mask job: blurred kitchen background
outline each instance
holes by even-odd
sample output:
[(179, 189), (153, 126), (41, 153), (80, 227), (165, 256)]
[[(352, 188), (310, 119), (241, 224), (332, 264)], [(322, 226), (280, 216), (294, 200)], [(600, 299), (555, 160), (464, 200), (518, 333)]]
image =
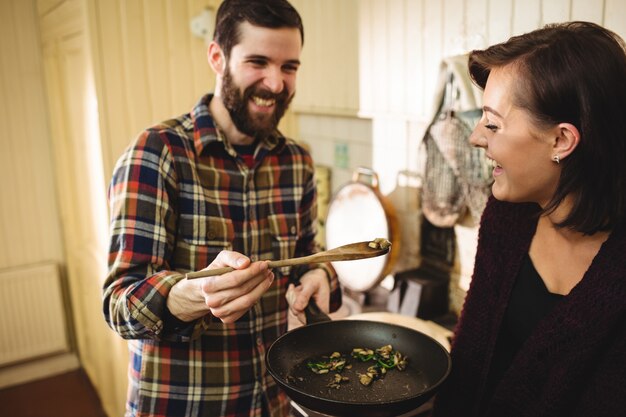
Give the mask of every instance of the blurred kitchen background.
[[(101, 288), (106, 271), (108, 220), (105, 192), (115, 160), (140, 130), (154, 123), (190, 110), (200, 96), (212, 89), (214, 77), (206, 62), (206, 33), (212, 33), (212, 19), (219, 0), (0, 0), (0, 124), (5, 132), (0, 137), (0, 165), (3, 177), (0, 193), (0, 390), (74, 370), (83, 370), (96, 391), (108, 416), (122, 416), (126, 389), (127, 345), (106, 326), (101, 313)], [(470, 281), (477, 234), (477, 218), (467, 211), (450, 226), (440, 227), (429, 222), (422, 213), (421, 194), (426, 156), (422, 140), (436, 109), (442, 61), (496, 43), (551, 22), (571, 20), (592, 20), (626, 37), (626, 0), (291, 0), (304, 19), (305, 40), (296, 98), (281, 126), (282, 132), (308, 146), (318, 166), (321, 222), (320, 243), (325, 245), (330, 234), (343, 236), (344, 231), (326, 230), (326, 216), (338, 192), (351, 184), (363, 182), (383, 208), (382, 222), (387, 225), (395, 248), (399, 248), (392, 267), (387, 259), (370, 284), (354, 289), (349, 271), (342, 279), (354, 309), (345, 313), (378, 312), (420, 318), (450, 330)]]

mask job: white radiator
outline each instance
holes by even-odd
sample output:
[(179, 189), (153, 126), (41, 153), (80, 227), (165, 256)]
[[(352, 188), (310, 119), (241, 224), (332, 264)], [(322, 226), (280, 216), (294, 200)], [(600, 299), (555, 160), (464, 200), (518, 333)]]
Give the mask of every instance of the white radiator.
[(65, 310), (63, 304), (63, 296), (58, 266), (54, 263), (45, 263), (30, 266), (0, 270), (0, 367), (7, 365), (57, 353), (69, 351), (69, 345)]

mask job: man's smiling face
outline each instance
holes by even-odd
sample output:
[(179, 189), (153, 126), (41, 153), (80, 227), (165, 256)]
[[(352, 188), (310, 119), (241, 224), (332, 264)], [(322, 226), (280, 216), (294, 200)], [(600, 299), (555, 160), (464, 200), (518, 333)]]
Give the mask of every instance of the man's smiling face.
[(295, 93), (296, 74), (300, 64), (299, 59), (302, 47), (300, 32), (294, 28), (265, 28), (254, 26), (248, 23), (242, 23), (240, 27), (240, 42), (232, 48), (222, 79), (222, 99), (235, 125), (240, 132), (250, 136), (265, 136), (273, 132), (287, 109)]

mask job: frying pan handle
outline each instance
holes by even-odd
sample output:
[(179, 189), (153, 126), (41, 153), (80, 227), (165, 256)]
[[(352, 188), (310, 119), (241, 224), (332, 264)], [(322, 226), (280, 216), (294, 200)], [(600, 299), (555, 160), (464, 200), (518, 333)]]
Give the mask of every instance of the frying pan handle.
[[(306, 323), (309, 324), (322, 322), (331, 321), (331, 318), (321, 310), (313, 298), (311, 297), (304, 311), (306, 319)], [(300, 286), (300, 280), (299, 278), (302, 272), (299, 268), (306, 268), (306, 265), (300, 265), (292, 268), (289, 278), (290, 283), (292, 283), (296, 286)]]
[(307, 306), (304, 311), (307, 323), (308, 324), (318, 323), (323, 322), (331, 321), (331, 318), (321, 310), (313, 298), (310, 298)]

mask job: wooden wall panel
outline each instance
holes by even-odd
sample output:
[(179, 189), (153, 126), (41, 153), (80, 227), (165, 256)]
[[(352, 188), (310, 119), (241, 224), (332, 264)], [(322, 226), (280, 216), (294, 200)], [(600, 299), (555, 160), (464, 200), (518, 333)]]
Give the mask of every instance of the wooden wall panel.
[[(463, 53), (507, 40), (511, 36), (534, 30), (549, 22), (560, 22), (584, 17), (588, 20), (611, 23), (619, 31), (626, 23), (621, 23), (626, 2), (618, 0), (523, 0), (362, 0), (359, 4), (359, 62), (360, 68), (353, 70), (361, 79), (358, 93), (360, 97), (360, 116), (373, 117), (385, 114), (404, 114), (409, 119), (425, 121), (429, 113), (438, 73), (438, 65), (444, 57)], [(313, 96), (307, 100), (315, 101)]]
[(541, 7), (542, 19), (542, 24), (553, 23), (559, 22), (570, 19), (571, 11), (571, 0), (553, 0), (549, 1), (542, 1)]
[[(372, 68), (372, 78), (367, 82), (373, 91), (373, 107), (375, 114), (382, 111), (391, 112), (390, 105), (389, 89), (390, 81), (388, 70), (391, 64), (390, 57), (390, 51), (399, 44), (392, 45), (389, 36), (390, 30), (388, 16), (393, 7), (397, 7), (398, 2), (382, 2), (374, 0), (372, 4), (371, 14), (374, 21), (386, 30), (375, 31), (372, 40), (372, 44), (369, 45), (371, 57), (370, 64)], [(398, 61), (396, 65), (402, 65), (402, 61)]]
[(406, 0), (392, 0), (388, 6), (388, 12), (386, 15), (388, 29), (387, 48), (386, 46), (387, 55), (384, 60), (385, 66), (385, 76), (388, 81), (387, 87), (388, 99), (388, 108), (390, 112), (397, 115), (405, 112), (407, 108), (407, 90), (406, 81), (408, 77), (407, 65), (409, 56), (407, 52), (409, 46), (407, 42), (403, 41), (406, 33), (408, 29)]
[[(53, 9), (57, 7), (65, 1), (66, 0), (37, 0), (36, 3), (38, 12), (43, 15), (48, 13)], [(35, 3), (36, 2), (32, 1), (30, 6), (32, 7)]]
[(339, 2), (335, 0), (293, 0), (292, 3), (303, 19), (305, 38), (304, 46), (301, 58), (302, 65), (298, 73), (297, 91), (293, 106), (294, 112), (321, 113), (347, 115), (356, 115), (359, 108), (359, 70), (358, 31), (359, 0), (343, 0)]
[(310, 104), (315, 99), (321, 98), (322, 94), (316, 95), (315, 90), (318, 85), (312, 81), (316, 75), (314, 68), (315, 64), (311, 57), (320, 57), (325, 52), (320, 48), (325, 45), (314, 39), (315, 35), (309, 29), (309, 22), (313, 19), (316, 14), (316, 8), (317, 2), (305, 1), (298, 2), (297, 0), (293, 3), (299, 11), (303, 21), (304, 29), (304, 46), (301, 61), (302, 64), (298, 71), (297, 77), (296, 94), (292, 106), (297, 108), (310, 106)]
[(513, 17), (512, 34), (519, 34), (531, 31), (542, 26), (541, 13), (541, 4), (542, 0), (525, 0), (521, 1), (513, 1)]
[[(605, 1), (595, 1), (595, 2), (587, 0), (571, 0), (571, 11), (569, 19), (572, 20), (581, 20), (594, 22), (599, 24), (603, 24), (604, 16)], [(622, 19), (626, 18), (626, 16), (622, 15)]]
[[(163, 66), (163, 74), (159, 77), (154, 77), (154, 81), (168, 79), (173, 81), (167, 85), (154, 85), (152, 89), (162, 90), (163, 94), (162, 103), (168, 107), (156, 111), (157, 114), (165, 114), (169, 111), (175, 111), (182, 112), (189, 108), (199, 98), (203, 91), (208, 91), (209, 86), (208, 79), (212, 73), (204, 52), (204, 45), (199, 45), (201, 39), (193, 38), (188, 30), (183, 30), (178, 22), (189, 22), (193, 16), (192, 12), (199, 13), (203, 6), (197, 1), (195, 5), (190, 2), (166, 2), (160, 13), (160, 24), (153, 27), (152, 32), (158, 32), (164, 29), (166, 34), (163, 38), (162, 44), (153, 50), (158, 51), (158, 59), (153, 62), (153, 68)], [(196, 87), (197, 76), (196, 69), (203, 69), (202, 79), (206, 81), (206, 85), (201, 84)], [(162, 66), (161, 63), (168, 63)], [(191, 98), (192, 102), (188, 102)]]
[(206, 7), (218, 8), (219, 0), (161, 0), (125, 1), (116, 0), (102, 1), (90, 0), (91, 8), (92, 32), (101, 111), (100, 117), (103, 128), (103, 143), (105, 158), (105, 171), (109, 176), (117, 158), (139, 131), (153, 124), (189, 111), (202, 95), (212, 90), (214, 83), (214, 76), (206, 60), (206, 44), (204, 40), (193, 35), (190, 30), (190, 21)]
[(120, 8), (120, 0), (109, 0), (105, 2), (97, 0), (88, 0), (88, 13), (90, 37), (96, 89), (99, 103), (99, 114), (102, 151), (105, 177), (111, 173), (114, 164), (124, 146), (130, 142), (130, 137), (133, 130), (131, 126), (131, 113), (127, 107), (125, 79), (125, 60), (121, 27), (122, 23)]
[(13, 0), (9, 1), (3, 0), (0, 4), (0, 93), (0, 124), (3, 128), (3, 133), (0, 137), (0, 165), (4, 177), (0, 189), (0, 269), (28, 265), (48, 260), (61, 261), (63, 253), (55, 188), (51, 143), (48, 129), (41, 49), (36, 23), (36, 11), (34, 2)]
[(423, 108), (425, 99), (424, 88), (425, 81), (421, 75), (425, 68), (425, 61), (423, 58), (425, 46), (423, 36), (421, 36), (421, 29), (424, 23), (424, 0), (405, 1), (405, 13), (403, 18), (406, 29), (403, 40), (406, 45), (405, 50), (405, 66), (404, 88), (406, 95), (404, 102), (404, 112), (410, 114), (414, 114), (416, 109)]
[[(145, 50), (145, 60), (142, 64), (147, 70), (148, 96), (137, 98), (146, 100), (145, 105), (150, 111), (150, 115), (166, 115), (170, 117), (174, 116), (173, 95), (177, 90), (184, 91), (188, 80), (192, 78), (174, 79), (171, 72), (171, 60), (170, 49), (172, 44), (169, 40), (174, 33), (179, 33), (178, 28), (174, 22), (179, 21), (186, 21), (186, 3), (181, 1), (177, 8), (167, 7), (169, 3), (162, 1), (142, 0), (143, 28), (143, 45), (149, 45)], [(190, 107), (192, 103), (188, 103), (185, 107), (178, 109), (178, 114)], [(172, 80), (167, 84), (163, 84), (163, 80)], [(184, 42), (180, 45), (184, 50)], [(173, 9), (179, 13), (172, 13)]]
[(511, 36), (514, 18), (513, 0), (489, 0), (489, 8), (488, 13), (489, 15), (487, 31), (488, 35), (487, 44), (489, 45), (505, 41), (507, 39)]
[(65, 251), (62, 266), (65, 272), (70, 299), (75, 342), (81, 364), (98, 390), (104, 407), (110, 415), (121, 415), (126, 381), (126, 366), (123, 361), (126, 355), (125, 342), (108, 329), (101, 313), (102, 283), (106, 274), (107, 217), (98, 114), (98, 98), (96, 94), (92, 55), (88, 34), (88, 21), (87, 2), (82, 0), (67, 0), (51, 10), (40, 9), (41, 34), (43, 50), (51, 139), (54, 146), (55, 172)]
[[(332, 60), (325, 62), (313, 55), (312, 61), (320, 64), (325, 70), (324, 74), (330, 74), (333, 78), (327, 83), (318, 79), (314, 81), (316, 85), (324, 85), (329, 95), (325, 106), (332, 108), (337, 107), (344, 114), (354, 115), (358, 111), (359, 99), (359, 89), (358, 45), (355, 41), (358, 37), (358, 0), (349, 0), (338, 2), (331, 0), (327, 0), (325, 4), (324, 13), (333, 17), (332, 23), (328, 25), (323, 21), (318, 20), (315, 24), (319, 31), (327, 33), (327, 41), (324, 45), (335, 45), (332, 49)], [(337, 12), (332, 13), (338, 3), (342, 3)], [(346, 72), (342, 69), (353, 68), (353, 71)], [(339, 67), (343, 70), (337, 71)]]
[(441, 22), (444, 39), (443, 48), (442, 52), (443, 56), (453, 56), (465, 52), (465, 39), (466, 35), (465, 28), (465, 20), (466, 16), (465, 9), (466, 6), (464, 1), (452, 0), (442, 0), (443, 14), (443, 21)]
[(489, 0), (467, 0), (464, 25), (465, 29), (465, 50), (469, 50), (487, 47), (487, 41), (489, 37), (488, 26), (488, 22), (490, 21), (489, 8), (488, 9)]
[(624, 38), (626, 38), (626, 1), (622, 0), (605, 0), (604, 17), (604, 25), (608, 28), (616, 32)]
[[(152, 98), (153, 92), (150, 88), (149, 81), (155, 71), (152, 67), (155, 63), (150, 62), (148, 55), (151, 49), (150, 39), (146, 36), (146, 12), (141, 1), (124, 1), (120, 3), (121, 32), (123, 57), (124, 83), (125, 100), (130, 117), (133, 132), (137, 131), (154, 121)], [(161, 7), (160, 1), (156, 1), (154, 9)], [(106, 50), (96, 52), (106, 54)]]
[(424, 107), (411, 110), (416, 115), (417, 119), (426, 122), (426, 118), (431, 114), (434, 103), (435, 88), (439, 73), (439, 68), (443, 51), (445, 39), (445, 34), (443, 28), (443, 14), (444, 16), (443, 2), (436, 0), (425, 0), (424, 9), (424, 24), (422, 28), (422, 35), (424, 39), (424, 45), (423, 56), (419, 58), (423, 61), (423, 72), (416, 75), (422, 78), (424, 99)]
[(374, 106), (374, 90), (371, 85), (371, 81), (374, 75), (372, 62), (374, 54), (369, 51), (374, 42), (375, 36), (374, 32), (370, 28), (370, 23), (373, 18), (373, 0), (360, 0), (358, 19), (359, 17), (358, 38), (354, 41), (357, 42), (359, 55), (358, 59), (359, 89), (358, 93), (359, 101), (358, 113), (364, 117), (372, 113)]
[[(337, 15), (340, 10), (338, 3), (333, 4), (326, 0), (319, 0), (312, 3), (309, 9), (312, 13), (308, 18), (302, 15), (305, 35), (305, 44), (301, 58), (302, 66), (297, 79), (297, 88), (303, 84), (309, 84), (316, 99), (313, 103), (308, 101), (307, 106), (314, 111), (322, 111), (333, 108), (339, 110), (343, 108), (345, 104), (338, 93), (344, 87), (340, 87), (341, 79), (337, 77), (342, 71), (335, 71), (338, 56), (344, 49), (342, 45), (346, 40), (344, 32), (346, 27), (338, 24)], [(293, 107), (298, 108), (301, 104), (296, 100)], [(322, 16), (326, 19), (322, 23), (318, 17)]]

